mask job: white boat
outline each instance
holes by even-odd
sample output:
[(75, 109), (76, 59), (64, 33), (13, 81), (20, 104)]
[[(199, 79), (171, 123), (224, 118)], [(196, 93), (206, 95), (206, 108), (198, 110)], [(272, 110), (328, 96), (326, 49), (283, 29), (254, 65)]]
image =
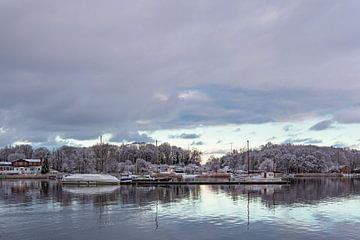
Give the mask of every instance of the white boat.
[(233, 176), (231, 177), (231, 181), (246, 184), (283, 184), (289, 182), (280, 177), (275, 177), (275, 174), (272, 172), (266, 172), (259, 175), (247, 175)]
[(84, 185), (116, 185), (120, 183), (119, 179), (111, 175), (105, 174), (71, 174), (73, 175), (65, 176), (61, 179), (63, 184)]
[(120, 182), (123, 183), (131, 183), (134, 177), (131, 175), (121, 175), (120, 178)]
[(149, 176), (151, 175), (133, 175), (132, 178), (133, 183), (135, 180), (135, 182), (140, 181), (154, 181), (155, 179), (156, 178)]

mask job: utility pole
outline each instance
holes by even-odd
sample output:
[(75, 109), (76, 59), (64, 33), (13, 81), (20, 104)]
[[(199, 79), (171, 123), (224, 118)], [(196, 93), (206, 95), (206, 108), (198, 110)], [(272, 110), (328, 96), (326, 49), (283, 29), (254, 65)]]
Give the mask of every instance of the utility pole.
[(249, 175), (250, 171), (250, 153), (249, 144), (249, 140), (247, 140), (247, 151), (248, 149), (247, 154), (247, 158), (248, 162), (247, 166), (248, 164), (248, 169), (247, 170)]

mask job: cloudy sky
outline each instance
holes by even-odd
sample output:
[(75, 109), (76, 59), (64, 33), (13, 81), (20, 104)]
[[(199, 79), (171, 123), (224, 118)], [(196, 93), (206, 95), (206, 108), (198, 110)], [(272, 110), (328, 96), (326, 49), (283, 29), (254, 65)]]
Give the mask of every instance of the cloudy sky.
[(87, 145), (95, 143), (101, 133), (107, 141), (116, 143), (138, 141), (150, 142), (156, 139), (189, 148), (197, 147), (207, 154), (219, 154), (234, 148), (244, 147), (248, 138), (253, 146), (259, 146), (267, 142), (360, 147), (360, 5), (359, 1), (253, 1), (160, 1), (93, 1), (89, 0), (35, 1), (0, 0), (0, 146), (23, 143), (50, 146), (66, 144)]

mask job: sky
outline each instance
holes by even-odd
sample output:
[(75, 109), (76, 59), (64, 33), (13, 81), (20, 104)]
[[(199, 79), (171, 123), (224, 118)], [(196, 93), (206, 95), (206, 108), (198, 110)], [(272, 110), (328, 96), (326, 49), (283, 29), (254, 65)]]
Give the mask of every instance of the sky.
[(279, 143), (308, 144), (360, 148), (360, 27), (360, 1), (296, 1), (171, 1), (94, 1), (90, 0), (36, 1), (0, 0), (0, 146), (27, 143), (37, 146), (56, 147), (64, 144), (89, 146), (99, 141), (99, 136), (103, 135), (105, 141), (112, 143), (143, 142), (166, 142), (186, 148), (198, 148), (206, 155), (225, 153), (230, 150), (244, 148), (248, 139), (252, 147), (258, 147), (268, 142)]

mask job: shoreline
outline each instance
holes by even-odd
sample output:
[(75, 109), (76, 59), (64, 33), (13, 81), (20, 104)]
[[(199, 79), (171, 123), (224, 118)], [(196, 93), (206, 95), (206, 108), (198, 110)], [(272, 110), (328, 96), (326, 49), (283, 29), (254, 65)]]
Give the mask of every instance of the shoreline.
[(36, 179), (43, 180), (50, 180), (51, 177), (56, 178), (56, 175), (45, 174), (37, 175), (28, 175), (25, 174), (21, 175), (0, 175), (0, 180), (4, 179), (6, 180), (10, 180), (15, 179), (13, 180), (20, 179), (27, 179), (32, 180), (30, 179), (38, 180)]

